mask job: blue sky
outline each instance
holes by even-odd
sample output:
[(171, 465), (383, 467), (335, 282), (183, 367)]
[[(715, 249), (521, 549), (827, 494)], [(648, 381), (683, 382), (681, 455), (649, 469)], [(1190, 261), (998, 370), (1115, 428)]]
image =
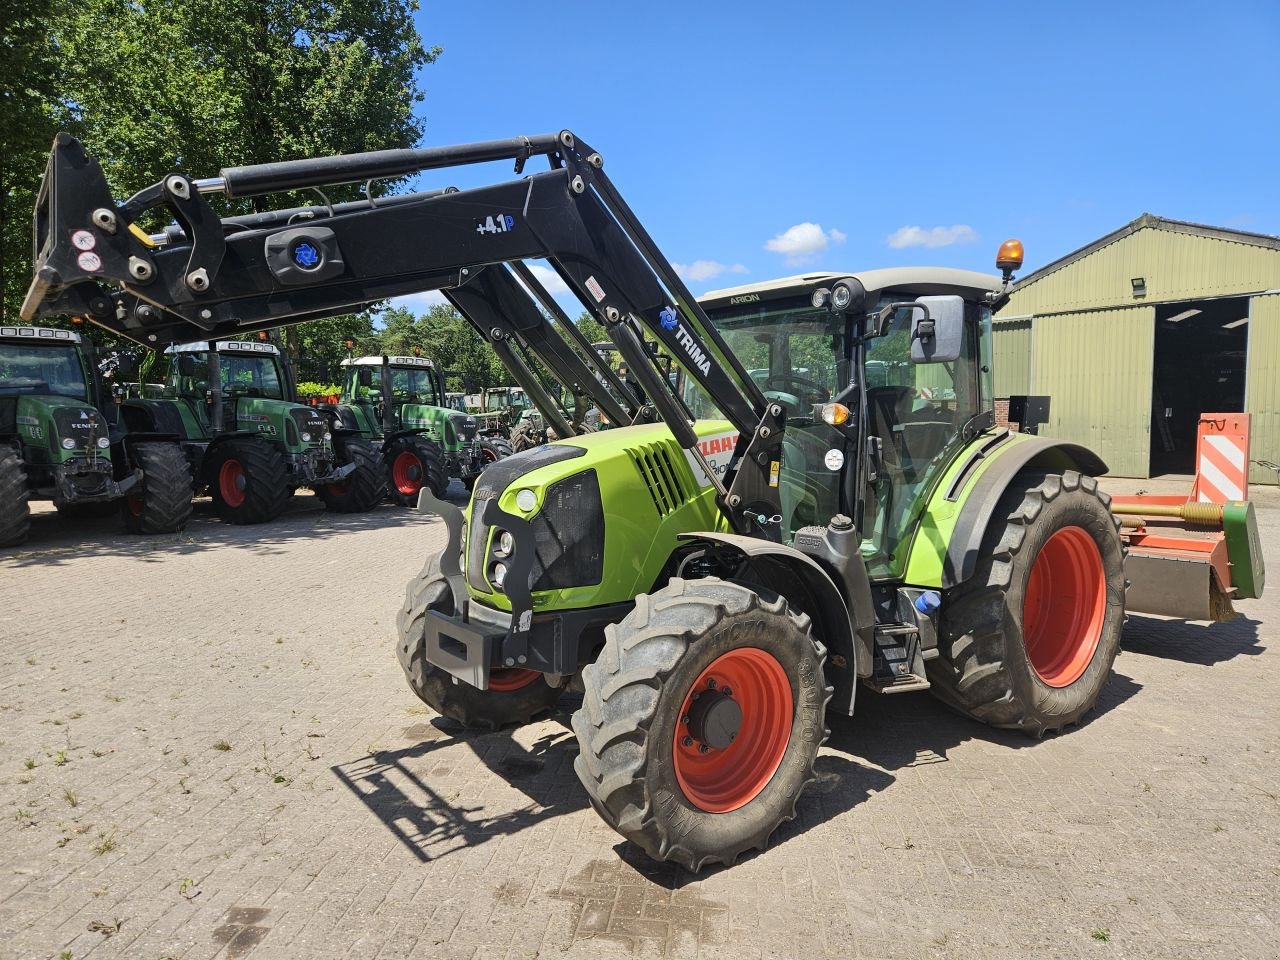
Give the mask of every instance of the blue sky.
[[(445, 48), (438, 62), (422, 70), (427, 146), (571, 129), (604, 155), (608, 172), (670, 260), (681, 265), (694, 292), (814, 269), (854, 270), (899, 264), (933, 264), (991, 271), (999, 242), (1014, 235), (1026, 243), (1028, 272), (1146, 213), (1280, 235), (1280, 56), (1280, 2), (875, 3), (654, 0), (643, 3), (516, 3), (499, 0), (424, 0), (417, 22), (425, 42)], [(459, 187), (508, 177), (510, 166), (449, 172)]]

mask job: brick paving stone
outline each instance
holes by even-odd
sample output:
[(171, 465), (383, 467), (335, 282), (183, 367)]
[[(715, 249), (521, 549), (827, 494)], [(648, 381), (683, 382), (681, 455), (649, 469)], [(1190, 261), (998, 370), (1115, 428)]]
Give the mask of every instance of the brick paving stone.
[[(482, 958), (962, 958), (1273, 958), (1280, 954), (1280, 661), (1277, 652), (1280, 594), (1240, 604), (1242, 618), (1212, 627), (1133, 616), (1100, 707), (1077, 730), (1036, 742), (955, 717), (926, 695), (860, 696), (857, 717), (833, 720), (816, 782), (769, 851), (695, 878), (645, 860), (591, 814), (573, 774), (568, 697), (560, 714), (517, 731), (471, 735), (436, 717), (407, 691), (390, 645), (403, 586), (442, 539), (440, 523), (386, 506), (364, 516), (331, 516), (302, 494), (279, 522), (249, 529), (222, 526), (203, 503), (183, 535), (128, 539), (108, 520), (71, 525), (39, 505), (28, 545), (0, 552), (0, 960), (60, 958), (309, 958), (471, 960)], [(1280, 492), (1254, 490), (1268, 561), (1280, 570)]]

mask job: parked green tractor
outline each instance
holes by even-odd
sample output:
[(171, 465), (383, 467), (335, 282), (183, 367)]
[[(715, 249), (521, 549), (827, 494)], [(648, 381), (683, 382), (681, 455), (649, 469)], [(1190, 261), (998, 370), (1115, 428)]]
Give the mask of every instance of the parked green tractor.
[(79, 333), (60, 329), (0, 325), (0, 547), (20, 544), (28, 534), (30, 519), (28, 503), (31, 499), (52, 500), (59, 513), (70, 516), (102, 516), (121, 511), (128, 531), (139, 533), (170, 533), (182, 529), (191, 514), (191, 477), (180, 447), (168, 436), (152, 432), (125, 433), (115, 404), (105, 398), (90, 338)]
[(451, 477), (459, 478), (469, 490), (485, 467), (511, 454), (511, 447), (505, 439), (478, 436), (477, 417), (446, 406), (443, 378), (431, 360), (416, 356), (367, 356), (343, 360), (344, 376), (340, 405), (327, 407), (344, 429), (356, 432), (380, 449), (392, 497), (403, 506), (416, 506), (420, 489), (428, 486), (437, 497), (443, 497)]
[(130, 431), (161, 430), (179, 437), (197, 485), (208, 492), (221, 519), (232, 524), (264, 523), (280, 515), (296, 487), (310, 486), (329, 509), (339, 513), (370, 510), (386, 496), (383, 472), (376, 450), (356, 432), (339, 428), (327, 412), (292, 401), (294, 390), (289, 370), (275, 344), (259, 341), (226, 340), (173, 345), (164, 352), (170, 364), (162, 396), (130, 397), (121, 410)]
[[(28, 313), (87, 312), (109, 328), (157, 337), (196, 327), (245, 330), (342, 312), (386, 296), (438, 288), (492, 347), (561, 439), (496, 462), (481, 475), (465, 512), (422, 489), (419, 505), (443, 518), (447, 539), (408, 588), (395, 649), (413, 692), (441, 714), (480, 728), (525, 722), (553, 707), (571, 684), (584, 692), (572, 721), (581, 749), (574, 766), (592, 806), (611, 827), (654, 857), (695, 870), (764, 847), (812, 780), (828, 713), (852, 715), (859, 686), (888, 695), (928, 689), (971, 718), (1038, 737), (1079, 722), (1098, 701), (1118, 650), (1129, 578), (1145, 612), (1164, 613), (1169, 590), (1140, 590), (1140, 578), (1168, 574), (1168, 564), (1126, 565), (1124, 533), (1096, 479), (1107, 466), (1078, 443), (1011, 432), (994, 422), (992, 319), (1022, 252), (1002, 247), (1003, 278), (939, 267), (796, 276), (695, 298), (604, 172), (604, 157), (568, 132), (422, 150), (398, 150), (223, 169), (216, 179), (193, 182), (178, 173), (136, 195), (178, 210), (182, 227), (154, 251), (126, 229), (102, 238), (109, 268), (86, 275), (66, 238), (82, 223), (133, 221), (144, 209), (97, 206), (114, 193), (73, 137), (56, 141), (36, 226), (37, 269), (25, 305)], [(338, 208), (285, 209), (219, 223), (203, 193), (254, 196), (499, 160), (514, 161), (520, 177), (461, 191), (412, 194)], [(1194, 568), (1179, 577), (1225, 617), (1234, 599), (1260, 596), (1264, 574), (1252, 510), (1246, 502), (1215, 511), (1225, 523), (1221, 564), (1148, 535), (1143, 547)], [(527, 264), (542, 259), (603, 324), (627, 368), (627, 379), (603, 362)], [(575, 397), (586, 393), (614, 428), (594, 433), (570, 421), (521, 356), (526, 349)], [(130, 257), (161, 282), (144, 291), (156, 315), (138, 306), (143, 290)], [(202, 268), (200, 302), (182, 293), (183, 278)], [(661, 356), (675, 358), (679, 386), (663, 371)], [(545, 157), (548, 169), (527, 172), (533, 157)]]

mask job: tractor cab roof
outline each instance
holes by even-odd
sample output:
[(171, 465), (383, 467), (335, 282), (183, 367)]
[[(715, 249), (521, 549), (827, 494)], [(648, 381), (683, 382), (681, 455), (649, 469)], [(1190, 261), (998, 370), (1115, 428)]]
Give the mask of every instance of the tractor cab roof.
[[(429, 359), (420, 357), (395, 355), (386, 357), (389, 366), (396, 367), (419, 367), (432, 368), (435, 364)], [(343, 359), (340, 365), (344, 367), (355, 366), (381, 366), (384, 360), (383, 356), (363, 356), (365, 357)]]
[(940, 267), (901, 267), (869, 270), (855, 273), (837, 273), (827, 272), (795, 275), (758, 283), (710, 291), (697, 299), (705, 309), (714, 309), (752, 302), (810, 295), (814, 290), (848, 277), (857, 279), (870, 296), (884, 290), (893, 289), (919, 296), (952, 293), (958, 288), (966, 295), (980, 298), (1003, 289), (1001, 277), (972, 271)]
[(27, 326), (13, 326), (5, 325), (0, 327), (0, 338), (7, 339), (15, 339), (28, 342), (32, 341), (43, 342), (62, 342), (81, 343), (81, 335), (75, 332), (61, 329)]
[[(278, 356), (280, 351), (274, 344), (258, 341), (249, 341), (228, 340), (214, 342), (219, 353), (254, 353), (264, 355)], [(209, 341), (198, 341), (189, 343), (171, 345), (164, 350), (165, 354), (208, 352), (210, 348)]]

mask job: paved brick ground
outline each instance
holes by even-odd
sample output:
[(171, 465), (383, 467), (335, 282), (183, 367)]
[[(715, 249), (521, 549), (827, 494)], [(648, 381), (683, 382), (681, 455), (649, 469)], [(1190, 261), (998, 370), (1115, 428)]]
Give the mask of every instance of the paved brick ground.
[[(647, 863), (587, 811), (573, 773), (566, 714), (509, 734), (467, 736), (423, 709), (406, 689), (390, 647), (402, 586), (442, 536), (439, 523), (385, 507), (366, 517), (331, 517), (300, 496), (288, 518), (263, 528), (222, 527), (202, 506), (186, 535), (142, 541), (118, 535), (111, 520), (76, 529), (42, 512), (25, 549), (0, 552), (0, 958), (379, 958), (680, 957), (1273, 958), (1280, 954), (1280, 670), (1274, 624), (1280, 622), (1280, 584), (1230, 625), (1191, 626), (1133, 617), (1106, 698), (1084, 727), (1037, 744), (954, 717), (926, 695), (862, 696), (857, 719), (837, 723), (820, 762), (822, 779), (768, 853), (696, 879)], [(1280, 495), (1258, 493), (1272, 571), (1280, 571)]]

